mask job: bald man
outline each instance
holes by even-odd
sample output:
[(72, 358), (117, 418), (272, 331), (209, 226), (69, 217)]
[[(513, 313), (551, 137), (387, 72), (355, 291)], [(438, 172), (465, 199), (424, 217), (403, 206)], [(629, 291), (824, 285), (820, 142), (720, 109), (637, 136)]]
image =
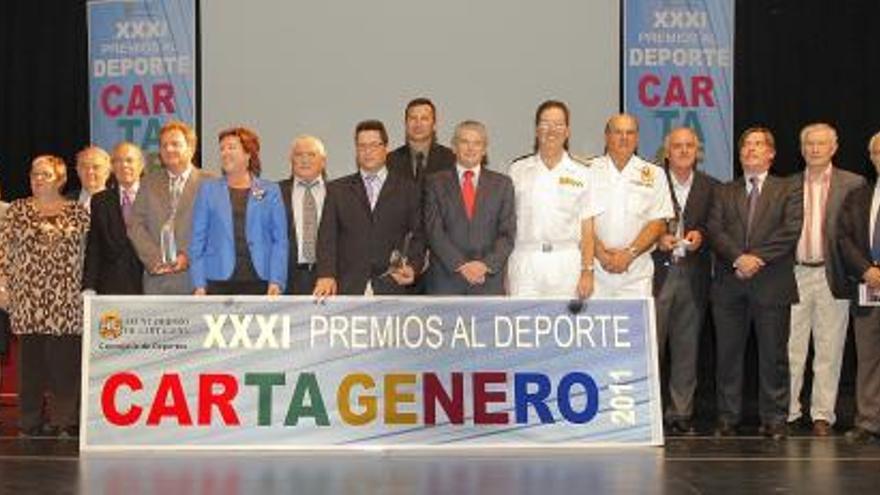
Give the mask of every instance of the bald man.
[(592, 170), (602, 197), (608, 201), (606, 209), (595, 218), (596, 258), (599, 262), (595, 274), (595, 298), (651, 298), (654, 267), (650, 254), (660, 236), (666, 229), (666, 221), (674, 217), (672, 204), (663, 169), (636, 156), (639, 138), (638, 120), (633, 116), (628, 114), (613, 115), (607, 122), (605, 130), (606, 154), (592, 160)]

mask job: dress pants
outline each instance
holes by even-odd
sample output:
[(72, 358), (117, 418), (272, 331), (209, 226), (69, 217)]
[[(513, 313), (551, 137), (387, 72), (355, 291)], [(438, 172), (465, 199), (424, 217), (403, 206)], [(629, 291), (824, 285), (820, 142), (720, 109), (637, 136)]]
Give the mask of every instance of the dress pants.
[(316, 264), (298, 264), (293, 268), (292, 279), (290, 285), (287, 289), (287, 293), (293, 295), (312, 295), (313, 293), (317, 277)]
[(79, 421), (79, 412), (78, 403), (80, 395), (81, 364), (81, 337), (77, 335), (67, 335), (27, 334), (19, 336), (19, 388), (20, 426), (22, 430), (32, 429), (43, 425), (42, 409), (44, 395), (47, 390), (52, 394), (48, 409), (49, 425), (60, 428), (68, 428), (76, 426)]
[(581, 253), (577, 245), (571, 247), (545, 252), (534, 249), (516, 248), (510, 256), (508, 268), (509, 295), (520, 297), (561, 297), (568, 298), (575, 297), (581, 270)]
[(788, 347), (790, 370), (790, 402), (787, 421), (794, 421), (802, 416), (800, 397), (811, 334), (814, 352), (810, 416), (813, 421), (824, 420), (831, 424), (836, 423), (835, 409), (849, 314), (849, 300), (834, 299), (829, 287), (824, 266), (812, 267), (799, 265), (795, 267), (800, 303), (792, 306), (791, 315), (791, 330)]
[(594, 281), (595, 286), (593, 296), (595, 298), (646, 298), (652, 296), (654, 267), (650, 253), (643, 253), (632, 261), (626, 272), (617, 274), (606, 272), (598, 262), (596, 262)]
[(657, 338), (660, 362), (663, 363), (668, 350), (670, 360), (668, 378), (669, 402), (666, 407), (665, 416), (667, 421), (690, 419), (693, 413), (693, 398), (697, 383), (697, 364), (699, 340), (703, 318), (704, 310), (694, 299), (690, 281), (690, 272), (679, 265), (670, 265), (666, 279), (655, 301), (657, 321)]
[(854, 328), (857, 362), (856, 385), (856, 411), (855, 426), (862, 428), (876, 434), (880, 434), (880, 306), (869, 308), (859, 308), (859, 312), (854, 315)]
[(787, 348), (790, 325), (791, 305), (761, 305), (747, 284), (731, 284), (727, 287), (714, 287), (713, 292), (713, 312), (716, 329), (716, 348), (717, 352), (716, 389), (719, 420), (738, 425), (741, 418), (745, 350), (752, 322), (754, 324), (758, 354), (759, 390), (758, 394), (759, 414), (762, 424), (770, 426), (781, 424), (786, 421), (789, 404), (789, 369)]

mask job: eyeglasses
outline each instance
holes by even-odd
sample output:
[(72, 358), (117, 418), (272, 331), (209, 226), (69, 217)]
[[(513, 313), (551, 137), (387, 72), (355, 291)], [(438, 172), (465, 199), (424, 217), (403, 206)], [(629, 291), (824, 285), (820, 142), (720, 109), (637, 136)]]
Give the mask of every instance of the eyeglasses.
[(381, 148), (385, 146), (385, 144), (381, 142), (373, 142), (369, 143), (357, 143), (356, 148), (361, 151), (366, 151), (373, 150)]
[(52, 172), (32, 172), (29, 174), (32, 179), (40, 179), (51, 180), (55, 178), (55, 174)]
[(538, 128), (543, 131), (554, 130), (561, 130), (567, 128), (567, 124), (564, 122), (556, 122), (542, 121), (538, 123)]

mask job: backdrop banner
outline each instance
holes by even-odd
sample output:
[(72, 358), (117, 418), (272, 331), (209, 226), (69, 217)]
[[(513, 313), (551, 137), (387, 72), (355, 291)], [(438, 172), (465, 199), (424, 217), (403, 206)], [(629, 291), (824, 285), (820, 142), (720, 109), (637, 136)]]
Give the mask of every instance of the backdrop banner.
[(663, 441), (652, 300), (591, 300), (584, 303), (550, 299), (386, 297), (336, 297), (318, 305), (309, 297), (214, 296), (86, 296), (83, 347), (82, 450), (171, 449), (279, 449), (450, 447), (581, 447), (597, 445), (661, 445)]
[(158, 132), (165, 122), (172, 119), (181, 120), (195, 127), (195, 79), (196, 67), (195, 44), (195, 0), (93, 0), (88, 3), (90, 107), (91, 142), (108, 150), (121, 141), (130, 141), (141, 147), (148, 156), (148, 161), (155, 166), (159, 140)]
[(624, 80), (624, 109), (640, 120), (640, 155), (660, 162), (663, 137), (674, 127), (686, 126), (695, 129), (704, 146), (704, 158), (701, 169), (722, 181), (731, 180), (733, 170), (733, 116), (734, 2), (730, 0), (624, 0), (622, 61)]

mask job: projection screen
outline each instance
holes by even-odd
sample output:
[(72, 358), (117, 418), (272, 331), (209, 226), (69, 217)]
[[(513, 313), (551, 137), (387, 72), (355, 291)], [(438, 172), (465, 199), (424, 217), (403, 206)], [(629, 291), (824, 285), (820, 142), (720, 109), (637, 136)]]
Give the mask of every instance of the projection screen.
[(572, 110), (571, 151), (582, 156), (602, 153), (604, 121), (619, 108), (619, 8), (617, 0), (559, 0), (502, 2), (397, 0), (365, 2), (299, 2), (213, 0), (201, 2), (202, 166), (218, 169), (217, 132), (235, 124), (254, 128), (261, 137), (264, 178), (281, 179), (289, 176), (289, 146), (295, 136), (306, 133), (321, 137), (328, 150), (328, 176), (333, 179), (355, 171), (353, 129), (358, 120), (377, 117), (388, 127), (391, 148), (403, 143), (403, 108), (413, 97), (428, 96), (438, 105), (438, 140), (448, 145), (455, 122), (474, 118), (488, 125), (490, 167), (505, 173), (512, 158), (532, 151), (535, 107), (549, 97), (567, 102)]

